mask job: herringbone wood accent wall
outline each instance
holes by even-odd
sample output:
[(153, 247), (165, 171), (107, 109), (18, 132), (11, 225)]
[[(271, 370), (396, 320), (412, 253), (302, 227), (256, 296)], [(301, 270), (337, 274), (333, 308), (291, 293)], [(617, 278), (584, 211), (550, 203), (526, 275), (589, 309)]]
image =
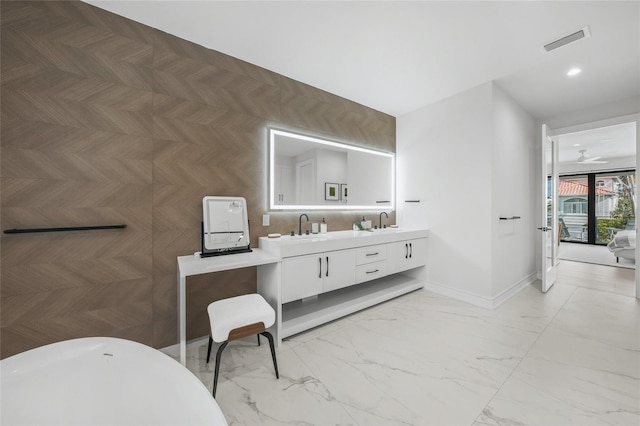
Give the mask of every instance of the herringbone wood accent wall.
[[(213, 51), (80, 2), (1, 1), (1, 108), (0, 217), (2, 229), (77, 226), (127, 223), (125, 230), (13, 235), (2, 234), (0, 284), (2, 358), (41, 345), (75, 337), (102, 335), (127, 338), (160, 348), (177, 342), (176, 256), (198, 252), (202, 196), (209, 195), (243, 196), (247, 199), (253, 246), (257, 246), (257, 238), (269, 232), (286, 232), (297, 227), (297, 213), (271, 213), (271, 227), (261, 227), (266, 200), (266, 125), (274, 125), (395, 152), (395, 118), (218, 52)], [(217, 299), (255, 291), (255, 268), (201, 276), (188, 281), (188, 335), (192, 339), (209, 333), (205, 305)], [(312, 213), (313, 222), (325, 216), (332, 230), (349, 229), (357, 213)]]

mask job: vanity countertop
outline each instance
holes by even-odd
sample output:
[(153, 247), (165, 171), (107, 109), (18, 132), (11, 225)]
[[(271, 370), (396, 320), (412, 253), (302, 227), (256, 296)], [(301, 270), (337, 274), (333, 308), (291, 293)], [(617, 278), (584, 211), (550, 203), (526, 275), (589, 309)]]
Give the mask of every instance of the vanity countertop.
[(370, 231), (357, 231), (349, 230), (307, 235), (283, 236), (277, 238), (259, 237), (259, 247), (263, 250), (276, 253), (283, 257), (289, 257), (359, 247), (403, 241), (418, 238), (428, 238), (428, 230), (424, 229), (420, 230), (405, 228), (386, 228)]

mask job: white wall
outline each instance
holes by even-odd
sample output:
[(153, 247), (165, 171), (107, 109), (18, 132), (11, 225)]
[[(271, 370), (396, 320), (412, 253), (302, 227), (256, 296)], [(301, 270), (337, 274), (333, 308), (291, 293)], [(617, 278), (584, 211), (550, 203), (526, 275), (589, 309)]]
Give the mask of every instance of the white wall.
[[(392, 182), (389, 178), (392, 172), (390, 158), (385, 156), (380, 156), (351, 150), (347, 152), (348, 158), (348, 169), (347, 173), (348, 177), (347, 181), (349, 185), (349, 193), (348, 202), (352, 205), (374, 205), (383, 201), (391, 201), (392, 187)], [(384, 209), (384, 204), (379, 204), (381, 209)]]
[[(535, 119), (498, 86), (493, 85), (493, 173), (492, 256), (493, 274), (491, 295), (495, 297), (512, 288), (515, 283), (528, 282), (536, 269), (536, 248), (535, 244), (536, 234), (536, 201), (534, 197), (536, 190), (536, 138)], [(500, 221), (498, 217), (511, 217), (520, 216), (518, 220)]]
[[(398, 221), (400, 226), (425, 227), (430, 229), (428, 267), (428, 288), (487, 307), (494, 307), (501, 294), (522, 284), (535, 273), (535, 233), (531, 230), (535, 206), (531, 192), (535, 191), (535, 124), (533, 119), (497, 86), (490, 82), (398, 118), (396, 148), (397, 164)], [(518, 215), (524, 219), (500, 223), (498, 217)], [(403, 203), (410, 199), (420, 199), (420, 204)]]
[[(434, 286), (451, 289), (474, 296), (489, 297), (491, 290), (491, 223), (492, 219), (491, 192), (492, 181), (491, 114), (491, 82), (402, 116), (396, 118), (396, 143), (398, 222), (400, 226), (425, 227), (430, 230), (428, 265), (429, 282)], [(420, 200), (419, 204), (407, 204), (404, 200)]]

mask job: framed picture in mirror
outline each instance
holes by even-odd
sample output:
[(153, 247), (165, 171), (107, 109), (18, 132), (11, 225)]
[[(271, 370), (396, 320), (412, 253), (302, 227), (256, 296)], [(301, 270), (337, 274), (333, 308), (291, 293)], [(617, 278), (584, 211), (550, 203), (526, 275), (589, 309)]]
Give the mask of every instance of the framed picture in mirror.
[(339, 184), (335, 183), (325, 183), (325, 200), (330, 201), (338, 201), (340, 198), (339, 194), (340, 194)]

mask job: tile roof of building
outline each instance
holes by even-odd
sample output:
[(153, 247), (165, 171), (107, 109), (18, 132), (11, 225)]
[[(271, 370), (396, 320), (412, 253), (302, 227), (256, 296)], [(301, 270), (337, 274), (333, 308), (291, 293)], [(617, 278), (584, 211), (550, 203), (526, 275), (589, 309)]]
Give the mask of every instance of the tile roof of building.
[[(568, 180), (560, 180), (559, 185), (558, 192), (559, 196), (588, 196), (588, 185), (580, 182)], [(611, 196), (615, 196), (616, 192), (612, 191), (602, 188), (596, 188), (596, 195)]]

